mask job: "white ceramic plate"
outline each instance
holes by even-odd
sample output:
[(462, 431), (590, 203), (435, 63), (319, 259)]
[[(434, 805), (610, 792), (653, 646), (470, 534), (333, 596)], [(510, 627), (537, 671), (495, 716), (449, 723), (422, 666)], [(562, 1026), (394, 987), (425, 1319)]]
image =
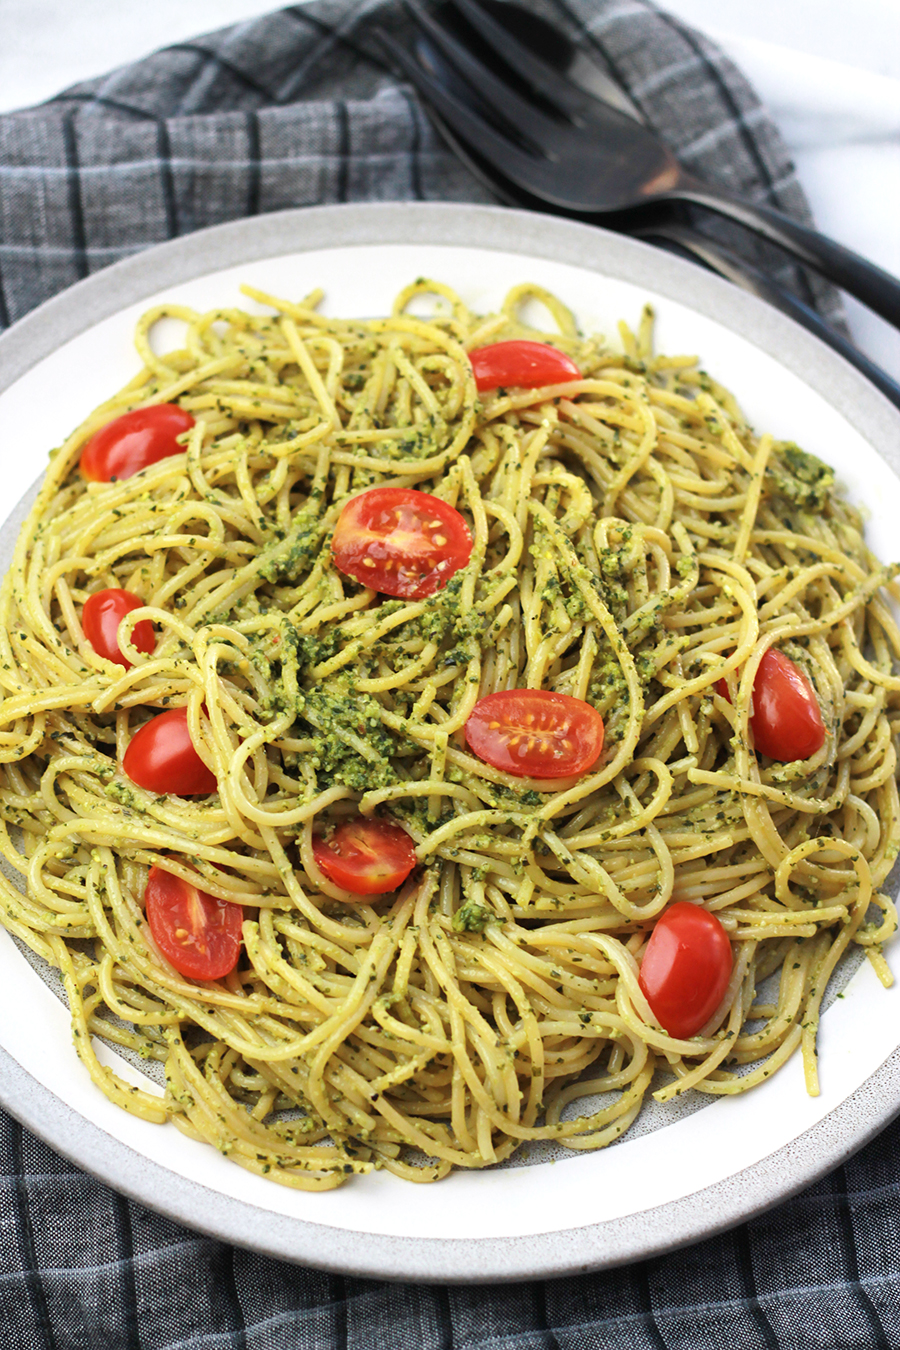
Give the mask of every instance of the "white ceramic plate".
[[(198, 1229), (271, 1254), (357, 1275), (423, 1280), (497, 1280), (553, 1275), (618, 1263), (704, 1237), (789, 1196), (861, 1145), (900, 1109), (900, 993), (883, 990), (865, 963), (822, 1021), (820, 1098), (805, 1095), (799, 1058), (749, 1096), (721, 1101), (598, 1153), (537, 1165), (452, 1175), (437, 1186), (417, 1187), (377, 1173), (325, 1194), (296, 1193), (245, 1173), (208, 1147), (188, 1141), (173, 1128), (139, 1123), (107, 1102), (93, 1086), (73, 1053), (66, 1008), (7, 936), (0, 931), (0, 1099), (5, 1107), (61, 1152), (125, 1193)], [(82, 283), (30, 316), (0, 340), (0, 416), (3, 489), (9, 506), (30, 486), (52, 446), (138, 368), (130, 337), (134, 321), (148, 305), (164, 298), (202, 308), (241, 303), (240, 281), (293, 297), (323, 285), (328, 313), (351, 317), (383, 314), (401, 286), (423, 273), (450, 283), (479, 311), (495, 307), (511, 284), (534, 279), (574, 307), (584, 329), (614, 334), (620, 316), (635, 324), (647, 298), (657, 307), (660, 350), (701, 352), (704, 365), (735, 392), (755, 426), (794, 441), (836, 466), (851, 496), (869, 504), (871, 546), (885, 559), (895, 548), (895, 522), (900, 516), (897, 445), (899, 414), (847, 364), (781, 315), (697, 269), (630, 240), (567, 222), (487, 207), (406, 205), (317, 208), (228, 225), (151, 250)], [(100, 1053), (126, 1076), (141, 1076), (105, 1047)], [(16, 526), (4, 527), (8, 558)]]

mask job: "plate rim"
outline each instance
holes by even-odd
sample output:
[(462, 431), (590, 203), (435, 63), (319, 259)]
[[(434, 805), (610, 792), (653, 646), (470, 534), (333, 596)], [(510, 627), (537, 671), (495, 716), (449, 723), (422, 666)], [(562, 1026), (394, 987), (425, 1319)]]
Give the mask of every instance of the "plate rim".
[[(653, 1256), (708, 1238), (787, 1200), (858, 1150), (900, 1113), (900, 1045), (861, 1086), (814, 1125), (753, 1165), (688, 1196), (600, 1223), (525, 1236), (476, 1239), (409, 1238), (334, 1227), (270, 1211), (177, 1176), (87, 1120), (30, 1074), (0, 1046), (0, 1104), (43, 1141), (93, 1176), (140, 1203), (195, 1230), (269, 1256), (357, 1277), (401, 1281), (491, 1283), (578, 1274)], [(648, 288), (719, 322), (769, 354), (837, 409), (900, 477), (900, 413), (863, 375), (825, 344), (764, 302), (691, 264), (634, 239), (588, 225), (506, 208), (455, 203), (351, 203), (296, 209), (221, 224), (141, 251), (79, 282), (40, 306), (0, 335), (0, 394), (58, 347), (122, 309), (169, 287), (222, 269), (288, 253), (379, 244), (428, 244), (493, 250), (565, 263)]]

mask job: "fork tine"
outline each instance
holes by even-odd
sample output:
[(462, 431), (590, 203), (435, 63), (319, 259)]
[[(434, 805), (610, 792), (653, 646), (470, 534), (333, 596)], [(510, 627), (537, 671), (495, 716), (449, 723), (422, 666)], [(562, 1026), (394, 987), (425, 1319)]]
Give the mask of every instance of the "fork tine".
[(418, 26), (470, 84), (479, 100), (512, 130), (532, 143), (537, 153), (547, 155), (547, 144), (551, 145), (559, 126), (496, 76), (427, 13), (417, 5), (407, 2), (407, 7)]
[[(449, 0), (451, 4), (478, 33), (495, 54), (519, 75), (552, 106), (579, 125), (595, 116), (599, 100), (565, 78), (559, 71), (542, 60), (519, 40), (505, 25), (490, 14), (475, 0)], [(633, 117), (639, 117), (637, 109), (610, 79), (610, 97), (606, 102)]]
[(464, 105), (424, 70), (412, 56), (383, 29), (374, 27), (373, 33), (390, 54), (416, 89), (437, 112), (453, 133), (469, 146), (477, 146), (479, 157), (516, 185), (553, 202), (554, 185), (542, 170), (550, 161), (537, 159), (500, 133), (476, 113)]
[(433, 106), (428, 105), (427, 111), (436, 128), (456, 156), (483, 185), (506, 206), (521, 209), (541, 210), (551, 214), (553, 208), (506, 180), (495, 168), (480, 160), (476, 152), (458, 138)]

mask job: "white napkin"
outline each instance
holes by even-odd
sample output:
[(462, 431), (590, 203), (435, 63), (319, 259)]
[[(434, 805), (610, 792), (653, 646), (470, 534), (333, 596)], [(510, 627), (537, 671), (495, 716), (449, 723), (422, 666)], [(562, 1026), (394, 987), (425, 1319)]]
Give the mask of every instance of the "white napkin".
[[(900, 80), (824, 57), (805, 53), (729, 30), (710, 27), (706, 29), (741, 68), (771, 112), (789, 148), (820, 230), (878, 264), (894, 276), (900, 276)], [(900, 333), (849, 297), (845, 297), (849, 322), (857, 344), (880, 365), (900, 380)]]

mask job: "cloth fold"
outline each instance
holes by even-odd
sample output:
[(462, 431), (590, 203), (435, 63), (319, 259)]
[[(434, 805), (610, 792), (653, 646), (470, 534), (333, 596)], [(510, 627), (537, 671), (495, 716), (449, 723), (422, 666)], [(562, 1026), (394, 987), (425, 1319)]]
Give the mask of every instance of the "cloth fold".
[[(429, 1288), (352, 1279), (298, 1268), (191, 1233), (89, 1178), (0, 1112), (0, 1342), (17, 1350), (196, 1350), (315, 1348), (417, 1350), (558, 1350), (760, 1347), (793, 1350), (900, 1345), (900, 1194), (894, 1162), (900, 1137), (898, 1124), (831, 1176), (768, 1214), (690, 1248), (619, 1270), (519, 1286)], [(406, 42), (411, 24), (399, 0), (316, 0), (186, 42), (66, 91), (45, 105), (0, 116), (0, 322), (5, 325), (80, 278), (153, 243), (229, 219), (308, 204), (366, 200), (493, 200), (437, 137), (411, 90), (387, 69), (372, 31), (376, 22)], [(532, 7), (563, 28), (626, 87), (650, 122), (694, 172), (806, 220), (809, 214), (780, 137), (746, 81), (714, 44), (643, 0), (528, 0)], [(702, 225), (771, 270), (834, 320), (841, 314), (835, 294), (732, 226), (705, 221)]]

